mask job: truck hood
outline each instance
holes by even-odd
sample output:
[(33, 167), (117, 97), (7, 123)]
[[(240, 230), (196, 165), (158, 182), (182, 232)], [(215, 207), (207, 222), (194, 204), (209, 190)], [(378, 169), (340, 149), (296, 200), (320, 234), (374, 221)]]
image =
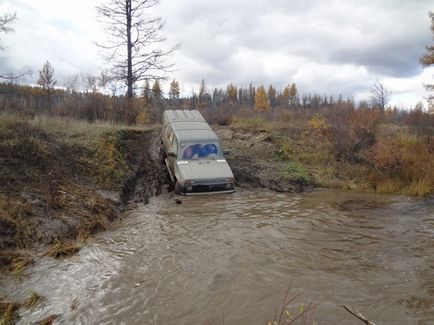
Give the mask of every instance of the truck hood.
[(176, 175), (178, 179), (183, 180), (205, 180), (209, 181), (216, 180), (220, 180), (228, 178), (233, 178), (233, 174), (228, 164), (225, 159), (207, 160), (202, 160), (180, 161), (177, 162), (177, 168), (179, 175)]

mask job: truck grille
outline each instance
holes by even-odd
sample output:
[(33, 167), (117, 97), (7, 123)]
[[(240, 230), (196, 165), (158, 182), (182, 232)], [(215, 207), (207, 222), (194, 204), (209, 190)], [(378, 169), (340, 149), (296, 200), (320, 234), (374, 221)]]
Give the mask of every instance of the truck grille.
[(192, 191), (188, 192), (191, 193), (212, 192), (223, 191), (227, 191), (226, 184), (210, 184), (208, 185), (194, 185)]

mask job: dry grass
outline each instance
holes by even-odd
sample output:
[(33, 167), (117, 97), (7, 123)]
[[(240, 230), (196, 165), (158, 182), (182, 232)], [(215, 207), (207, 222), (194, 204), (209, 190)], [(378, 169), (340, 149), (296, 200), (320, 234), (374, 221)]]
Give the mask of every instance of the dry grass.
[(21, 277), (23, 274), (25, 270), (29, 265), (33, 264), (33, 260), (31, 256), (28, 254), (24, 254), (26, 255), (20, 255), (12, 259), (11, 265), (10, 266), (11, 274), (16, 277)]
[(299, 303), (298, 300), (303, 294), (303, 292), (296, 294), (290, 295), (291, 287), (291, 283), (287, 290), (281, 305), (276, 311), (272, 320), (267, 320), (266, 323), (268, 325), (281, 325), (288, 324), (301, 325), (316, 324), (314, 317), (315, 310), (317, 306), (314, 301), (307, 303)]
[(43, 297), (38, 294), (39, 293), (33, 291), (30, 296), (22, 305), (23, 307), (27, 308), (31, 308), (35, 306), (40, 303), (43, 299)]
[(302, 179), (320, 186), (330, 188), (370, 191), (381, 193), (396, 193), (409, 195), (424, 196), (434, 194), (434, 137), (421, 136), (409, 127), (395, 124), (381, 124), (382, 116), (378, 110), (361, 109), (363, 110), (344, 109), (332, 113), (325, 111), (320, 113), (279, 110), (273, 120), (267, 120), (262, 116), (234, 117), (232, 129), (250, 133), (252, 138), (259, 134), (269, 134), (263, 139), (273, 144), (276, 160), (285, 162), (288, 167), (279, 172), (287, 179)]
[(250, 131), (257, 131), (265, 128), (268, 124), (263, 117), (259, 117), (243, 118), (235, 117), (232, 122), (232, 126), (233, 125), (238, 128)]
[(20, 198), (8, 196), (0, 193), (0, 226), (3, 233), (7, 235), (0, 239), (0, 247), (6, 248), (15, 246), (21, 248), (26, 248), (35, 236), (34, 225), (30, 217), (34, 215), (34, 213), (31, 205)]
[(46, 318), (35, 323), (35, 325), (50, 325), (54, 323), (57, 318), (58, 320), (59, 315), (51, 315)]
[(45, 255), (55, 258), (59, 259), (68, 257), (78, 253), (81, 248), (81, 244), (79, 242), (75, 241), (68, 242), (64, 242), (57, 240), (56, 242), (49, 247)]
[(17, 316), (17, 310), (19, 309), (20, 305), (20, 304), (14, 302), (10, 302), (5, 299), (1, 297), (0, 298), (0, 325), (12, 325), (15, 323)]
[(391, 178), (380, 182), (376, 185), (376, 189), (375, 189), (377, 193), (399, 193), (402, 187), (402, 181), (398, 179), (395, 179)]
[[(147, 133), (143, 131), (152, 129), (156, 126), (138, 127), (98, 122), (91, 124), (66, 118), (44, 117), (32, 118), (0, 113), (0, 248), (12, 250), (31, 247), (35, 242), (52, 243), (55, 238), (60, 238), (49, 249), (48, 255), (61, 258), (79, 251), (80, 241), (99, 231), (107, 228), (107, 224), (117, 216), (113, 203), (101, 198), (95, 191), (99, 188), (121, 191), (125, 178), (131, 174), (139, 156), (136, 150), (143, 150), (143, 139)], [(24, 260), (15, 260), (13, 266), (13, 273), (20, 276), (28, 263)], [(0, 264), (11, 265), (12, 259), (0, 254)]]
[(418, 180), (414, 181), (404, 188), (402, 192), (404, 194), (418, 196), (426, 196), (433, 193), (434, 191), (434, 185), (431, 180), (425, 179), (420, 179), (422, 180)]

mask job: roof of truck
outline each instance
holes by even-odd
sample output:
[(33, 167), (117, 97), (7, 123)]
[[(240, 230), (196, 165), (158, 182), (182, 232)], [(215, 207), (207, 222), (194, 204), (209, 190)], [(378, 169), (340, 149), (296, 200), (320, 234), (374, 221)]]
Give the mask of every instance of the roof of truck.
[(195, 110), (168, 110), (164, 112), (164, 121), (170, 124), (176, 136), (180, 142), (187, 141), (195, 141), (210, 140), (219, 141), (217, 136), (209, 125), (199, 111)]
[(219, 141), (219, 140), (216, 134), (211, 130), (183, 130), (175, 132), (175, 133), (178, 139), (178, 141), (182, 142), (189, 141), (198, 141), (196, 142), (204, 141), (208, 141), (210, 140), (215, 141)]
[(176, 122), (207, 122), (198, 110), (166, 110), (164, 113), (164, 117), (169, 123)]
[(173, 122), (171, 123), (172, 127), (175, 132), (185, 130), (212, 130), (210, 126), (205, 122), (189, 122), (184, 121), (180, 122)]

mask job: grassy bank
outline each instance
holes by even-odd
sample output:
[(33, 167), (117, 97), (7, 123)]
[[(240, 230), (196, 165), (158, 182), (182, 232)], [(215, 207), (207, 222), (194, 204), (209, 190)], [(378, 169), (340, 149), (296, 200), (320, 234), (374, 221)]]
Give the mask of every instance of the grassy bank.
[[(223, 141), (224, 146), (232, 151), (228, 159), (231, 164), (235, 166), (235, 172), (247, 178), (243, 173), (258, 175), (262, 179), (257, 182), (260, 186), (274, 183), (278, 180), (294, 184), (293, 190), (303, 189), (295, 185), (302, 184), (305, 188), (310, 186), (343, 189), (422, 196), (434, 194), (434, 135), (432, 131), (421, 133), (407, 126), (389, 123), (380, 112), (373, 110), (357, 110), (349, 113), (347, 117), (341, 112), (338, 121), (333, 121), (333, 117), (321, 114), (296, 114), (292, 112), (286, 112), (273, 120), (268, 121), (261, 117), (243, 118), (235, 118), (230, 126), (217, 129)], [(288, 186), (279, 186), (285, 190)]]
[(125, 190), (125, 180), (133, 177), (140, 163), (144, 146), (151, 137), (152, 129), (104, 123), (87, 123), (69, 119), (40, 117), (30, 119), (2, 113), (0, 120), (0, 265), (11, 267), (15, 272), (31, 262), (22, 256), (27, 255), (26, 250), (40, 244), (49, 244), (48, 256), (60, 257), (78, 251), (78, 243), (97, 231), (104, 229), (118, 214), (122, 201), (120, 193)]

